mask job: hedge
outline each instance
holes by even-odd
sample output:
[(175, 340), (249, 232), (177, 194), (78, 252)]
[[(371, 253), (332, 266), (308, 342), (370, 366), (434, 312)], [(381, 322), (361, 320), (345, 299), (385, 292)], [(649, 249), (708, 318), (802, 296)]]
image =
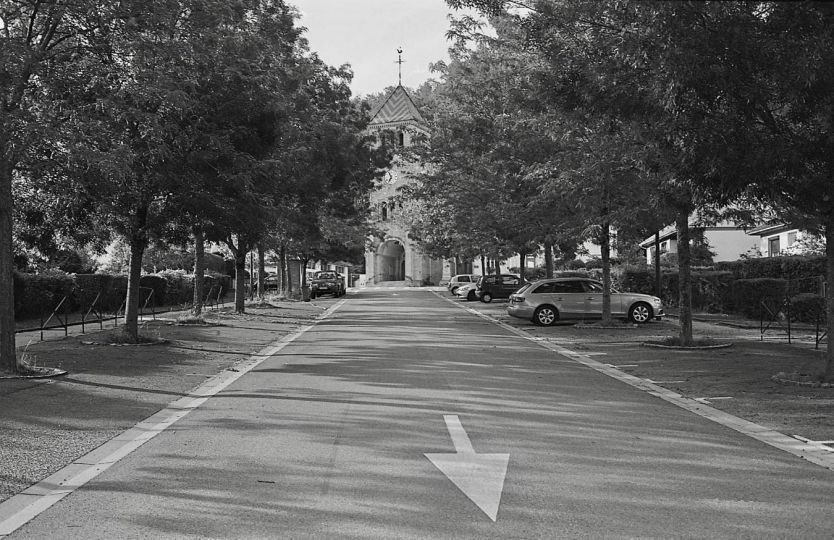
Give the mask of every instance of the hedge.
[[(87, 312), (96, 301), (96, 309), (103, 313), (113, 313), (123, 307), (127, 288), (127, 275), (95, 274), (65, 274), (61, 273), (25, 274), (15, 272), (14, 279), (15, 319), (38, 319), (41, 315), (48, 316), (56, 308), (63, 298), (67, 297), (61, 311), (76, 312)], [(153, 305), (157, 307), (177, 305), (189, 305), (193, 300), (193, 276), (181, 271), (167, 271), (156, 274), (142, 276), (140, 282), (141, 291), (140, 300), (144, 306), (149, 290), (153, 290)], [(222, 286), (225, 292), (231, 289), (231, 277), (207, 271), (205, 279), (205, 290), (206, 294), (215, 286)]]
[(771, 278), (757, 278), (753, 279), (740, 279), (733, 282), (731, 290), (731, 295), (735, 311), (752, 318), (764, 317), (768, 319), (776, 315), (783, 310), (783, 305), (786, 298), (787, 286), (787, 280)]
[[(732, 310), (731, 298), (728, 294), (734, 277), (730, 272), (714, 271), (697, 271), (691, 273), (692, 287), (692, 303), (693, 309), (710, 312), (721, 312)], [(616, 274), (615, 287), (624, 291), (656, 295), (654, 269), (629, 267), (622, 270)], [(660, 296), (665, 305), (674, 306), (679, 305), (679, 272), (662, 272), (661, 277), (661, 291)]]
[(801, 322), (826, 324), (826, 312), (825, 297), (815, 294), (803, 293), (794, 296), (790, 298), (790, 312), (791, 320)]
[(777, 279), (796, 280), (814, 279), (826, 275), (826, 258), (822, 256), (783, 256), (781, 257), (764, 257), (714, 263), (716, 270), (732, 272), (736, 279), (773, 278)]
[(26, 274), (14, 272), (14, 304), (16, 318), (38, 318), (42, 316), (49, 316), (65, 297), (69, 297), (62, 306), (61, 311), (74, 311), (77, 307), (72, 297), (74, 282), (70, 275), (60, 273), (38, 274)]

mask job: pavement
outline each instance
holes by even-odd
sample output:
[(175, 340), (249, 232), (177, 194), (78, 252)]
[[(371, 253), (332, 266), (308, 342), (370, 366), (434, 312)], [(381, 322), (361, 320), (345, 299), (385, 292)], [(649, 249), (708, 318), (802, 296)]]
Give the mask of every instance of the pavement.
[[(0, 380), (0, 427), (5, 435), (0, 442), (0, 502), (18, 493), (116, 437), (189, 393), (219, 373), (238, 371), (241, 364), (284, 335), (290, 335), (315, 321), (339, 300), (327, 297), (311, 302), (276, 302), (271, 306), (250, 306), (244, 316), (221, 311), (209, 314), (207, 327), (186, 327), (175, 324), (176, 314), (145, 322), (145, 330), (159, 337), (159, 344), (142, 347), (112, 347), (104, 345), (107, 331), (35, 342), (32, 336), (22, 336), (20, 342), (36, 364), (64, 369), (68, 376), (43, 380)], [(551, 343), (557, 352), (573, 351), (619, 373), (645, 381), (683, 396), (704, 399), (703, 403), (762, 423), (814, 444), (815, 450), (834, 451), (821, 443), (834, 439), (834, 426), (829, 414), (814, 416), (801, 410), (798, 414), (791, 401), (791, 413), (772, 416), (762, 413), (761, 403), (773, 397), (773, 386), (762, 395), (719, 386), (716, 380), (728, 379), (715, 360), (722, 360), (721, 365), (742, 370), (742, 379), (757, 366), (768, 365), (759, 380), (768, 381), (773, 368), (765, 362), (816, 364), (820, 358), (805, 333), (800, 341), (794, 336), (790, 345), (778, 329), (761, 334), (758, 321), (697, 314), (697, 332), (745, 342), (728, 352), (686, 356), (687, 364), (676, 363), (682, 355), (639, 348), (639, 342), (675, 331), (674, 319), (632, 330), (588, 330), (571, 326), (557, 326), (557, 332), (506, 317), (503, 302), (488, 303), (451, 301), (514, 328), (527, 337)], [(817, 401), (822, 412), (834, 404), (834, 389), (802, 389), (777, 387), (775, 392), (786, 392), (802, 403)], [(694, 373), (711, 370), (717, 372), (710, 388)], [(439, 296), (448, 296), (442, 286), (430, 289)], [(724, 400), (723, 389), (737, 397)], [(400, 289), (385, 287), (393, 295)], [(659, 371), (678, 370), (678, 374)]]

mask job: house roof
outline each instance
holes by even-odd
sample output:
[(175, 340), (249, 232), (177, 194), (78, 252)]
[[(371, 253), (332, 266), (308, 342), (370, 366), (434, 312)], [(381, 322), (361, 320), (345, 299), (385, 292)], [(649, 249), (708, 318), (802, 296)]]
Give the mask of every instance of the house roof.
[[(739, 231), (744, 228), (731, 222), (723, 222), (713, 225), (704, 225), (699, 223), (696, 218), (690, 216), (689, 224), (690, 228), (701, 228), (705, 231), (721, 231), (734, 230)], [(672, 224), (665, 227), (659, 231), (659, 241), (664, 241), (671, 238), (676, 238), (677, 234), (676, 224)], [(654, 234), (639, 243), (639, 246), (645, 249), (654, 245), (655, 239)], [(747, 231), (749, 235), (752, 231)]]
[(747, 231), (748, 234), (762, 237), (765, 236), (795, 229), (796, 228), (781, 222), (772, 222), (766, 224), (760, 225)]
[(408, 123), (416, 123), (422, 125), (426, 123), (416, 106), (407, 92), (400, 84), (391, 93), (379, 107), (373, 112), (369, 127), (384, 127), (400, 125)]

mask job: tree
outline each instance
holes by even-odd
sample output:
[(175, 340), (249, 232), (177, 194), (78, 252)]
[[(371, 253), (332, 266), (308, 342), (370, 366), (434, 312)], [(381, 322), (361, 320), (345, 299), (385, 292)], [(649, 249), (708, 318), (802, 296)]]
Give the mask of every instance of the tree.
[(513, 16), (528, 33), (528, 41), (551, 66), (557, 100), (564, 110), (581, 112), (598, 119), (612, 118), (636, 127), (635, 136), (646, 145), (639, 159), (639, 169), (655, 186), (660, 206), (675, 211), (678, 234), (680, 281), (680, 343), (692, 344), (689, 217), (695, 209), (728, 205), (767, 171), (768, 157), (754, 124), (767, 116), (755, 97), (761, 93), (757, 68), (763, 56), (756, 39), (762, 19), (762, 5), (744, 3), (648, 2), (594, 2), (579, 0), (514, 2), (493, 0), (451, 0), (452, 7), (473, 7), (494, 16), (510, 8), (525, 7)]
[(16, 357), (14, 342), (14, 309), (12, 272), (14, 261), (12, 248), (14, 200), (12, 194), (13, 182), (27, 183), (32, 180), (21, 172), (21, 164), (34, 162), (32, 153), (44, 142), (53, 139), (57, 121), (71, 115), (72, 107), (67, 106), (73, 95), (73, 90), (81, 89), (96, 77), (89, 59), (107, 53), (110, 28), (119, 28), (125, 17), (129, 2), (118, 4), (95, 1), (75, 3), (58, 0), (26, 0), (4, 4), (0, 8), (0, 86), (0, 295), (4, 300), (0, 306), (0, 372), (20, 372), (26, 369)]
[[(750, 70), (755, 69), (749, 84), (750, 93), (746, 103), (755, 128), (766, 145), (767, 154), (762, 157), (767, 168), (749, 187), (754, 195), (772, 203), (784, 221), (799, 226), (824, 237), (827, 262), (827, 284), (834, 284), (834, 127), (831, 120), (834, 116), (834, 96), (831, 91), (834, 81), (834, 66), (830, 60), (834, 54), (834, 6), (819, 2), (792, 4), (769, 2), (754, 6), (754, 32), (748, 46), (759, 52)], [(831, 337), (834, 332), (834, 294), (828, 286), (826, 303), (828, 343), (823, 379), (834, 382), (834, 349), (831, 345)]]

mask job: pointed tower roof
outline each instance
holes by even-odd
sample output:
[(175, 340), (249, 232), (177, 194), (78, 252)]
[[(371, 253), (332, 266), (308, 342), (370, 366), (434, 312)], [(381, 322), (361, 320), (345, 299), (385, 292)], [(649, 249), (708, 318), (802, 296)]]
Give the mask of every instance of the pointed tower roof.
[(391, 93), (377, 110), (372, 115), (369, 127), (374, 128), (381, 128), (392, 127), (407, 124), (416, 124), (421, 126), (425, 126), (426, 122), (405, 89), (400, 84)]

